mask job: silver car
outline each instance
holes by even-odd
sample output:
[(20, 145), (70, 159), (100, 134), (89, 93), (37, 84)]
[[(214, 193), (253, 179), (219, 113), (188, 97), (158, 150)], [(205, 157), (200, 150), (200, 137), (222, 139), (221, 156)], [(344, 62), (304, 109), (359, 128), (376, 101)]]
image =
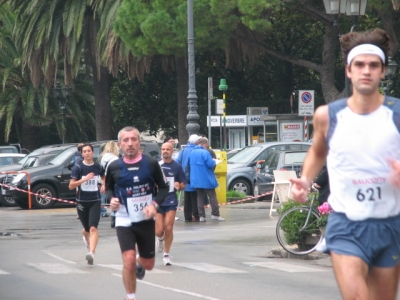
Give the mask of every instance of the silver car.
[(283, 150), (308, 150), (312, 143), (304, 142), (266, 142), (245, 147), (229, 159), (228, 160), (227, 183), (228, 190), (234, 190), (239, 191), (247, 195), (253, 195), (253, 181), (256, 173), (256, 169), (255, 167), (258, 161), (264, 160), (273, 152)]

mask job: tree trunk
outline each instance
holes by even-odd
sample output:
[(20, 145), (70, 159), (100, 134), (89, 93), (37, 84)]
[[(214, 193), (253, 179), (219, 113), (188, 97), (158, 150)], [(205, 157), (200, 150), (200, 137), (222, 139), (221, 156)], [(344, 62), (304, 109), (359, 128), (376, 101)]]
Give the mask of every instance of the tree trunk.
[(187, 123), (188, 106), (188, 102), (187, 98), (188, 94), (188, 70), (186, 66), (185, 59), (184, 57), (175, 57), (175, 65), (177, 77), (177, 87), (178, 109), (178, 135), (179, 143), (182, 145), (186, 144), (188, 139), (188, 132), (186, 128)]
[[(97, 78), (95, 70), (93, 73), (94, 94), (95, 102), (95, 117), (96, 139), (97, 141), (106, 140), (116, 139), (116, 136), (113, 135), (112, 120), (111, 110), (110, 81), (110, 76), (108, 70), (104, 67), (100, 67), (100, 79)], [(95, 66), (92, 67), (95, 69)]]
[(20, 142), (21, 140), (21, 147), (26, 149), (30, 151), (32, 151), (40, 147), (41, 145), (40, 146), (41, 141), (36, 137), (38, 137), (40, 128), (38, 127), (31, 126), (25, 119), (23, 119), (22, 124), (22, 132)]
[(95, 118), (96, 140), (108, 140), (117, 138), (113, 134), (112, 126), (111, 105), (111, 99), (110, 92), (111, 88), (110, 75), (106, 67), (100, 66), (100, 60), (96, 44), (96, 36), (95, 23), (92, 13), (87, 16), (87, 50), (90, 55), (90, 62), (85, 63), (90, 63), (92, 70), (95, 104)]
[(335, 62), (336, 58), (335, 51), (338, 41), (338, 37), (337, 32), (333, 25), (327, 24), (325, 27), (325, 31), (323, 47), (322, 58), (322, 68), (321, 72), (319, 72), (323, 94), (326, 103), (331, 102), (339, 98), (343, 94), (344, 96), (344, 90), (341, 94), (335, 86), (334, 82), (335, 68)]

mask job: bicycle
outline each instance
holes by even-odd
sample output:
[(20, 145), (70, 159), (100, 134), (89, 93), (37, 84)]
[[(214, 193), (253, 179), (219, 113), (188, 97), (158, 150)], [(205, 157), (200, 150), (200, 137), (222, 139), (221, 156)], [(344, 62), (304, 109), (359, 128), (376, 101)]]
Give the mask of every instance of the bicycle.
[(321, 216), (318, 210), (314, 206), (314, 201), (316, 197), (316, 188), (312, 186), (311, 188), (312, 194), (311, 200), (308, 201), (309, 205), (305, 206), (298, 206), (291, 208), (283, 213), (278, 220), (276, 230), (276, 234), (279, 244), (288, 252), (297, 255), (305, 255), (313, 252), (324, 236), (323, 232), (317, 225), (317, 221)]

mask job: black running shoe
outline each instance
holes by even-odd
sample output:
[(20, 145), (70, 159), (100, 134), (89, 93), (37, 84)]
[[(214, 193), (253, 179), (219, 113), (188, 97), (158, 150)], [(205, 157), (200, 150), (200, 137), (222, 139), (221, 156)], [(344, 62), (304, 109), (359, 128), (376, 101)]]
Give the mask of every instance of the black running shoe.
[(136, 278), (140, 280), (142, 280), (144, 278), (145, 274), (145, 270), (138, 262), (136, 265)]

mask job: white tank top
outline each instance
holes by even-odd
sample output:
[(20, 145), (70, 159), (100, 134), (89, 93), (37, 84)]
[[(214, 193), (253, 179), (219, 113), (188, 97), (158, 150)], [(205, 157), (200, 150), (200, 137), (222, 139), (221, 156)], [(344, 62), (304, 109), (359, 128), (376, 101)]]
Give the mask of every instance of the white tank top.
[(400, 100), (390, 97), (385, 97), (385, 103), (372, 113), (362, 115), (352, 112), (347, 105), (346, 99), (342, 99), (329, 104), (329, 112), (330, 122), (327, 137), (329, 151), (327, 161), (331, 192), (328, 201), (334, 211), (344, 213), (350, 219), (356, 221), (371, 218), (385, 218), (400, 214), (400, 190), (389, 183), (389, 175), (391, 171), (388, 159), (400, 160)]

